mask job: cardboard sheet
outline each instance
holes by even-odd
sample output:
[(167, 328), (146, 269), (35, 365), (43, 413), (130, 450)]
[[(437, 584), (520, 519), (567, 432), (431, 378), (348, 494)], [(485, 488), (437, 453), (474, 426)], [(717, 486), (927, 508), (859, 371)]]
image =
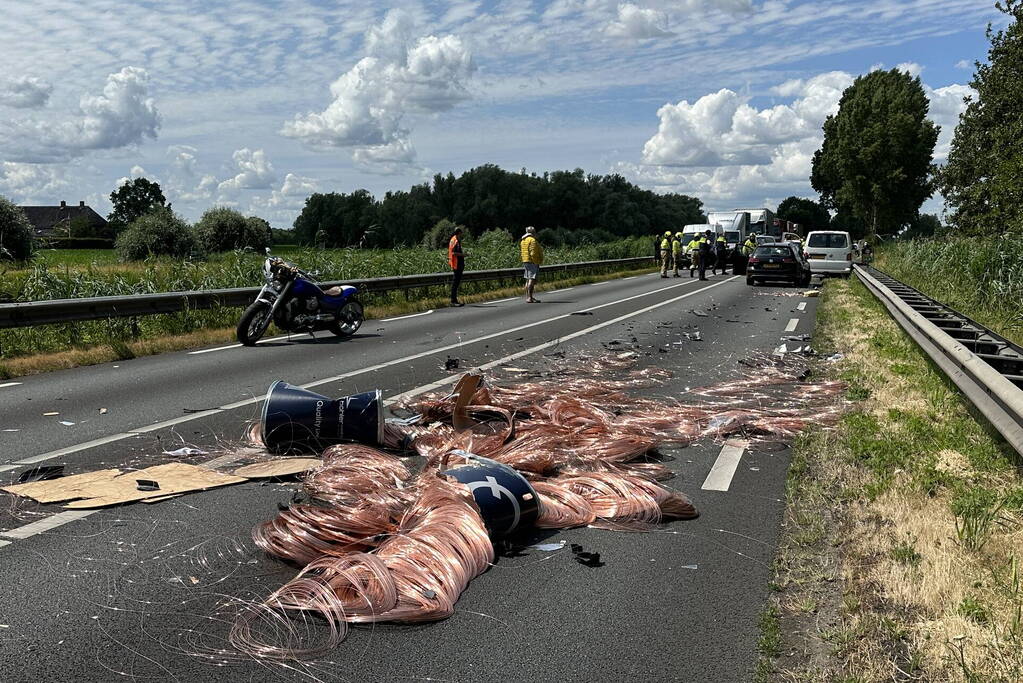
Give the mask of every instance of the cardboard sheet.
[(315, 458), (279, 458), (240, 467), (234, 471), (233, 475), (249, 478), (263, 478), (287, 476), (309, 471), (322, 465), (322, 460)]
[[(88, 497), (82, 500), (74, 501), (64, 507), (71, 509), (85, 509), (101, 507), (194, 491), (204, 490), (247, 481), (242, 477), (223, 474), (201, 467), (180, 463), (169, 463), (131, 472), (127, 472), (106, 481), (101, 480), (90, 486), (84, 491)], [(154, 480), (160, 484), (159, 491), (139, 491), (135, 481), (139, 479)]]
[(88, 491), (100, 484), (112, 480), (122, 472), (118, 469), (106, 469), (97, 471), (63, 477), (55, 479), (12, 485), (1, 488), (5, 491), (17, 495), (31, 498), (40, 503), (51, 503), (79, 498), (90, 495)]

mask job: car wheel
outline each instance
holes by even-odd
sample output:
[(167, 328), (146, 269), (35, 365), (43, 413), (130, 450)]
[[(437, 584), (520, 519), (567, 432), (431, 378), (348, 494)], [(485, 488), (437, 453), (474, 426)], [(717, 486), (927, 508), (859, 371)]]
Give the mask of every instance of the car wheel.
[(755, 278), (751, 277), (752, 276), (747, 276), (746, 279), (746, 284), (749, 286), (756, 286), (757, 282), (756, 282)]

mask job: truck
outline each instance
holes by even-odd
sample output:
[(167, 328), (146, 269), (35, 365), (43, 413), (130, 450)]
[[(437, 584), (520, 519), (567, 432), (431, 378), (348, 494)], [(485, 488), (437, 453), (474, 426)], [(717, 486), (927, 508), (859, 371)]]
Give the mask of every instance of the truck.
[(735, 209), (734, 211), (738, 213), (740, 212), (749, 214), (749, 230), (759, 235), (771, 235), (780, 239), (783, 232), (775, 222), (776, 215), (770, 210), (766, 208), (756, 208), (754, 209)]
[(749, 223), (750, 217), (747, 212), (736, 212), (711, 212), (708, 216), (708, 223), (712, 225), (716, 224), (722, 226), (725, 238), (731, 250), (735, 249), (743, 243), (748, 236), (750, 231)]

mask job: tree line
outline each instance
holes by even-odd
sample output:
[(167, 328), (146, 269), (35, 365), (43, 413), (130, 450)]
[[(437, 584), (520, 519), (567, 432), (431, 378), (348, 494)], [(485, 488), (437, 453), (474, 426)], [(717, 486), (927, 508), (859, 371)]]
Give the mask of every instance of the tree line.
[(364, 189), (348, 193), (315, 193), (309, 197), (294, 224), (295, 237), (300, 244), (334, 247), (362, 246), (383, 247), (418, 244), (430, 240), (430, 232), (441, 220), (462, 226), (471, 235), (478, 235), (487, 230), (501, 228), (517, 234), (529, 225), (552, 230), (551, 235), (573, 233), (583, 241), (599, 241), (651, 234), (688, 223), (699, 223), (705, 220), (700, 199), (680, 194), (657, 194), (634, 185), (618, 174), (588, 175), (581, 169), (543, 173), (509, 172), (491, 163), (471, 169), (456, 177), (453, 173), (435, 175), (431, 183), (416, 184), (407, 191), (388, 191), (380, 201)]

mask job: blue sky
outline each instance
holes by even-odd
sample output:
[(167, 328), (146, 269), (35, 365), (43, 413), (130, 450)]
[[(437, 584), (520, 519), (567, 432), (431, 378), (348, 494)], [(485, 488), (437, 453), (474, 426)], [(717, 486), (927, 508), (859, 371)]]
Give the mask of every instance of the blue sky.
[[(808, 182), (810, 157), (820, 144), (820, 125), (854, 77), (875, 68), (903, 68), (921, 77), (932, 103), (932, 118), (944, 128), (936, 156), (942, 160), (976, 61), (986, 55), (985, 25), (1004, 21), (988, 0), (907, 0), (807, 2), (800, 0), (709, 0), (641, 1), (578, 0), (482, 2), (473, 0), (385, 3), (309, 0), (223, 0), (215, 5), (198, 0), (5, 0), (0, 31), (0, 193), (24, 205), (84, 200), (102, 213), (109, 211), (107, 196), (122, 180), (139, 174), (159, 181), (176, 210), (192, 221), (212, 205), (228, 205), (288, 228), (310, 192), (367, 189), (378, 195), (445, 173), (488, 163), (540, 172), (578, 167), (592, 173), (618, 172), (648, 189), (695, 194), (710, 210), (776, 203), (787, 195), (814, 196)], [(939, 198), (924, 207), (940, 211)]]

